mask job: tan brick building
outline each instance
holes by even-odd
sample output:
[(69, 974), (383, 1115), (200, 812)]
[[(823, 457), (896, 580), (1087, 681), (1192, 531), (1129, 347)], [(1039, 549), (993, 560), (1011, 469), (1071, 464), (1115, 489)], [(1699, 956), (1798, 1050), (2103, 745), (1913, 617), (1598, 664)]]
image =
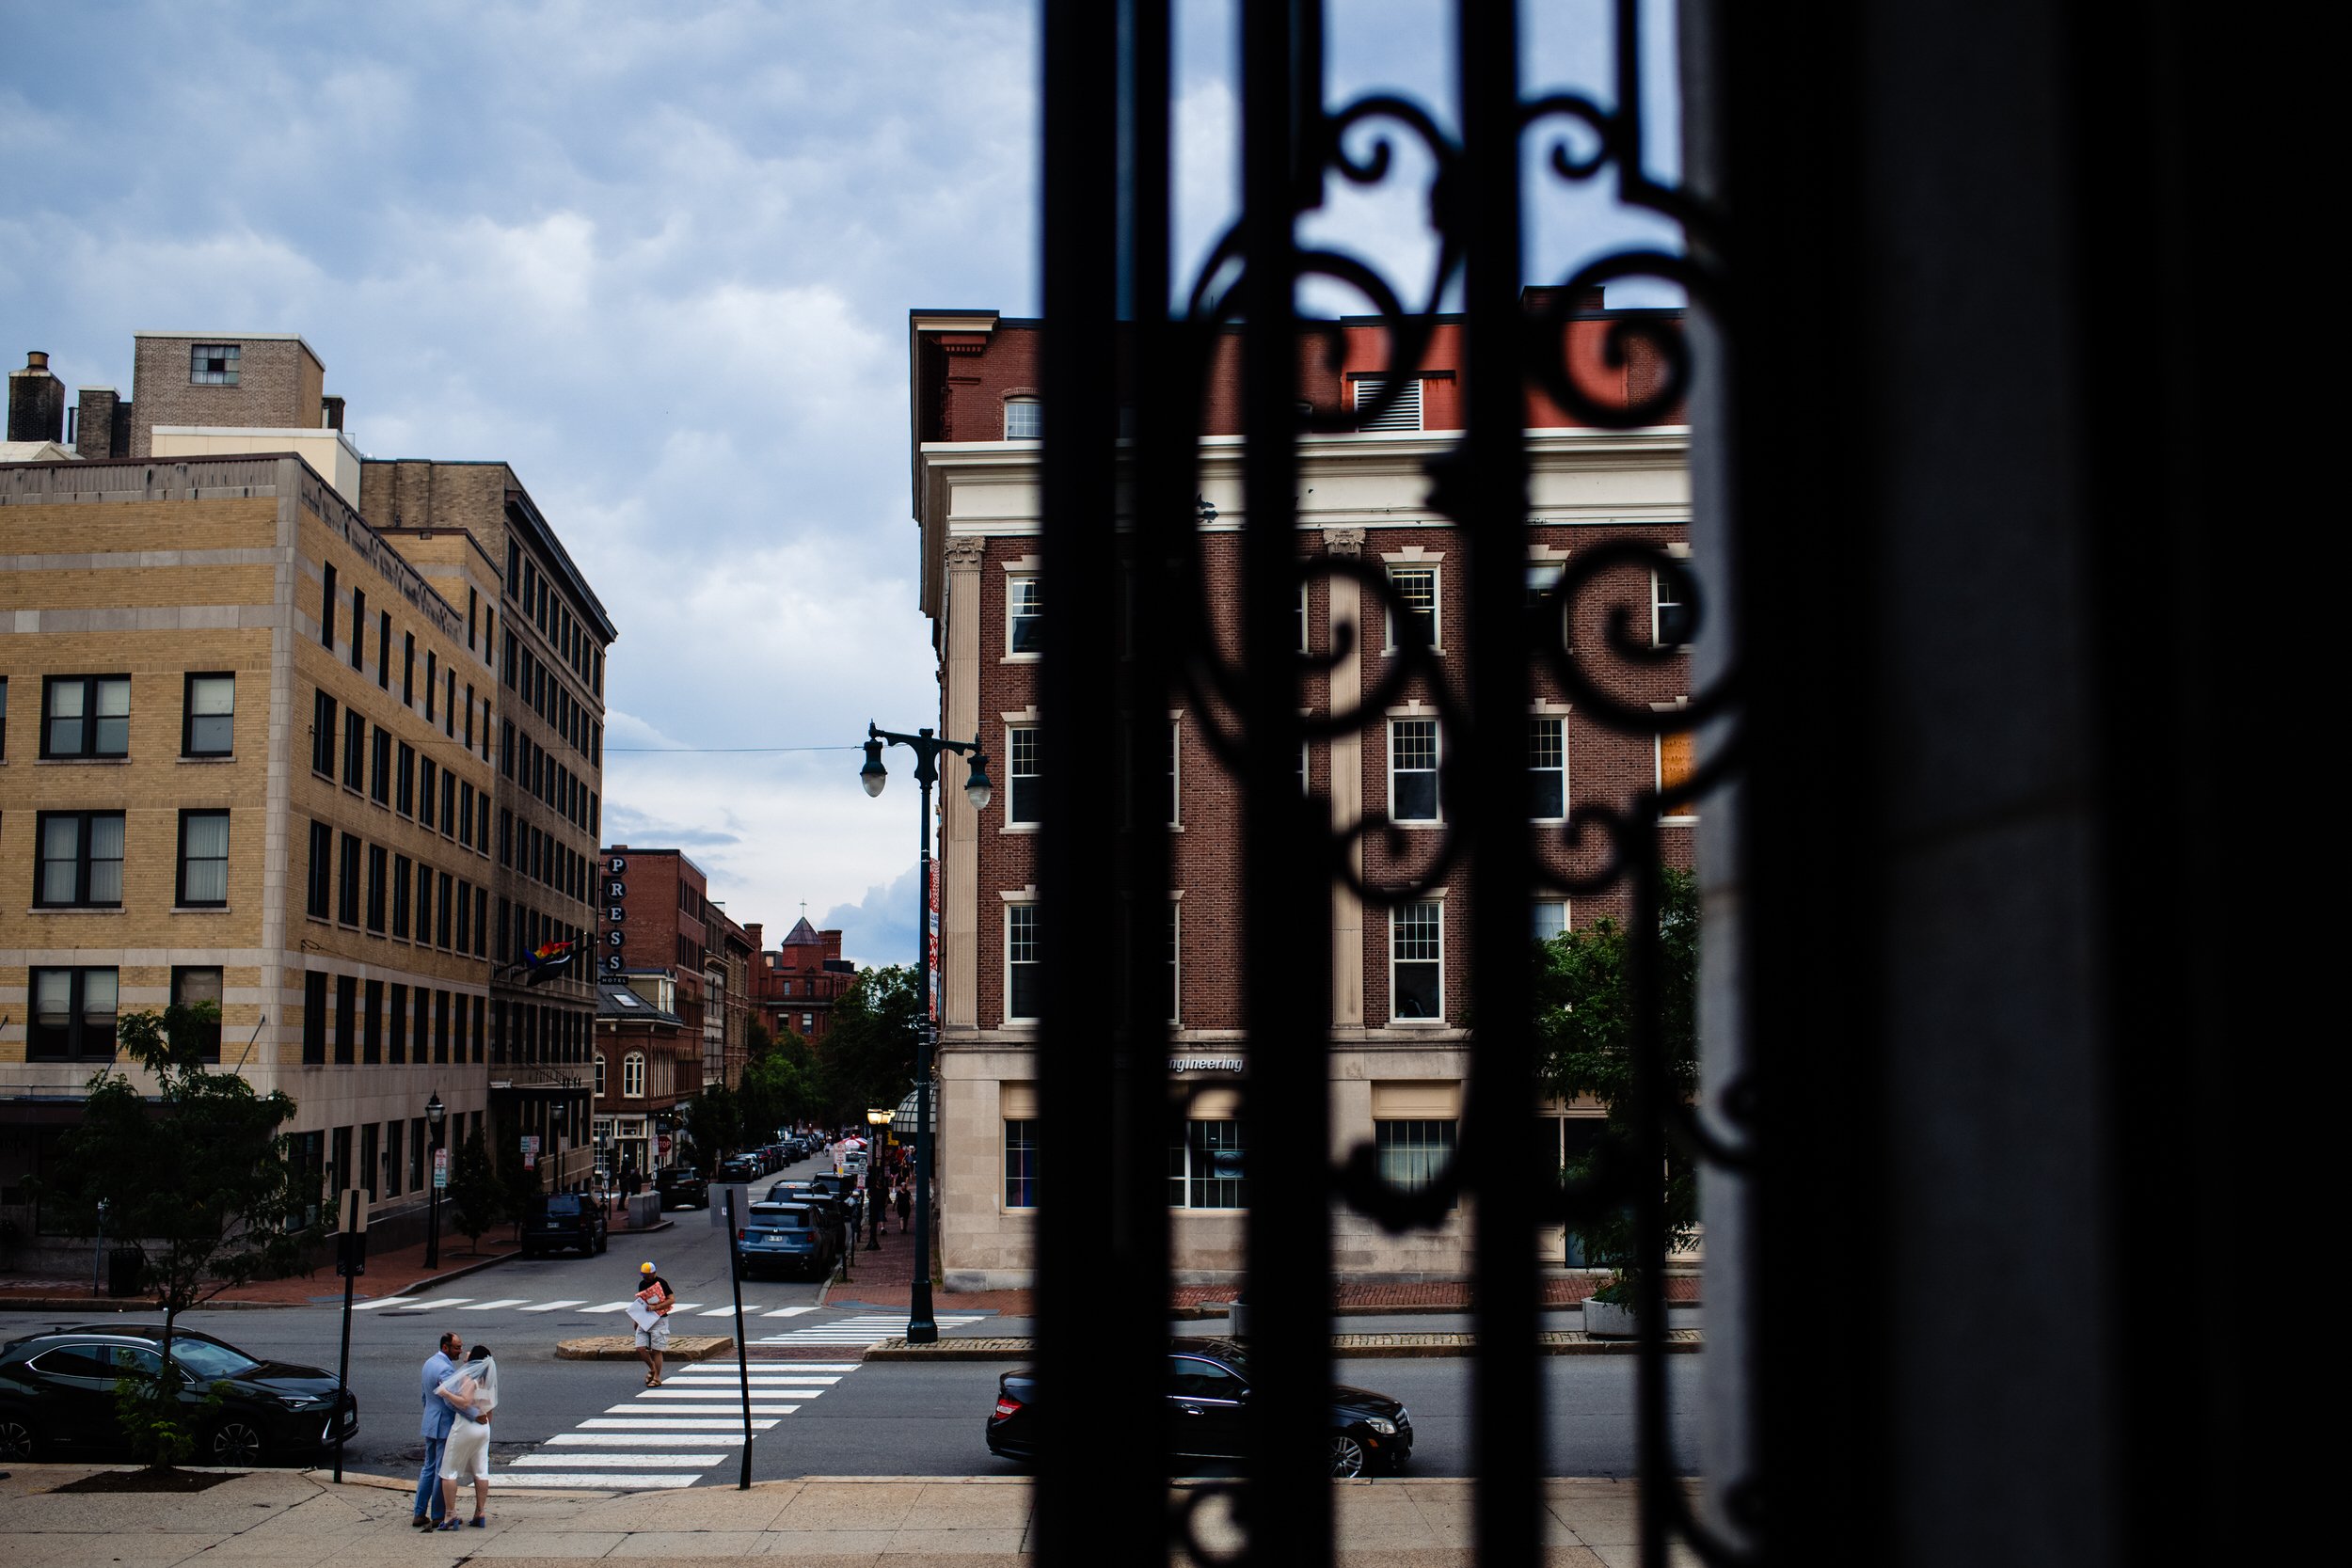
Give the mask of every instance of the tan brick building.
[[(985, 811), (969, 804), (961, 763), (946, 760), (940, 800), (940, 1189), (943, 1266), (950, 1289), (1020, 1285), (1031, 1278), (1037, 1165), (1037, 974), (1055, 925), (1092, 914), (1041, 908), (1035, 869), (1041, 782), (1049, 767), (1085, 768), (1112, 743), (1101, 720), (1041, 712), (1038, 656), (1056, 610), (1041, 596), (1039, 324), (979, 311), (938, 311), (911, 319), (914, 511), (921, 531), (922, 606), (933, 621), (945, 736), (983, 744), (996, 787)], [(1461, 423), (1459, 325), (1441, 318), (1421, 365), (1391, 405), (1350, 431), (1300, 440), (1297, 548), (1308, 580), (1296, 607), (1300, 651), (1319, 656), (1298, 681), (1305, 711), (1356, 713), (1391, 669), (1397, 628), (1354, 571), (1375, 571), (1423, 626), (1440, 673), (1396, 689), (1356, 727), (1301, 748), (1298, 787), (1327, 804), (1334, 835), (1355, 835), (1355, 869), (1370, 885), (1404, 886), (1445, 836), (1443, 707), (1467, 692), (1457, 647), (1467, 610), (1464, 540), (1430, 501), (1429, 464), (1457, 445)], [(1239, 1278), (1250, 1192), (1237, 1111), (1247, 1064), (1241, 994), (1241, 796), (1202, 735), (1220, 716), (1171, 698), (1164, 799), (1129, 807), (1168, 813), (1173, 895), (1166, 918), (1170, 1080), (1211, 1085), (1193, 1100), (1184, 1141), (1168, 1148), (1173, 1266), (1182, 1280)], [(1300, 981), (1329, 987), (1332, 1158), (1371, 1144), (1392, 1181), (1421, 1182), (1454, 1156), (1469, 1063), (1467, 874), (1457, 867), (1419, 896), (1383, 909), (1335, 884), (1330, 908), (1331, 974)], [(1532, 515), (1523, 547), (1531, 594), (1547, 589), (1581, 551), (1628, 538), (1683, 551), (1688, 520), (1687, 430), (1677, 424), (1626, 432), (1580, 427), (1538, 393), (1527, 407)], [(1531, 820), (1558, 825), (1547, 869), (1565, 877), (1567, 814), (1583, 800), (1622, 800), (1688, 767), (1681, 746), (1617, 734), (1580, 713), (1549, 670), (1538, 673), (1528, 720)], [(1207, 612), (1224, 647), (1239, 645), (1243, 461), (1236, 355), (1220, 351), (1203, 391), (1199, 554)], [(1646, 606), (1642, 633), (1667, 657), (1625, 669), (1621, 701), (1671, 705), (1688, 690), (1670, 586), (1631, 567), (1604, 578), (1566, 627), (1571, 646), (1606, 641), (1605, 604)], [(1443, 1226), (1392, 1238), (1354, 1213), (1334, 1214), (1336, 1265), (1354, 1278), (1454, 1278), (1469, 1274), (1472, 1215), (1460, 1210)], [(1393, 379), (1379, 323), (1339, 323), (1343, 355), (1302, 355), (1300, 397), (1341, 418)], [(1641, 353), (1613, 364), (1604, 351), (1612, 317), (1595, 299), (1570, 326), (1568, 346), (1594, 387), (1614, 374), (1632, 392), (1661, 368)], [(1626, 911), (1617, 895), (1574, 899), (1555, 890), (1530, 912), (1534, 936)], [(1552, 1105), (1549, 1139), (1564, 1156), (1586, 1147), (1597, 1108)], [(1693, 817), (1663, 828), (1669, 863), (1691, 863)]]
[[(548, 1180), (565, 1185), (587, 1178), (593, 1167), (590, 1054), (598, 1005), (589, 940), (596, 923), (596, 853), (601, 815), (605, 658), (616, 633), (600, 601), (514, 471), (502, 462), (369, 461), (362, 467), (360, 501), (370, 520), (464, 610), (469, 629), (478, 623), (500, 671), (493, 888), (490, 1080), (501, 1138), (535, 1137)], [(534, 985), (526, 956), (562, 941), (578, 943), (571, 965)], [(500, 585), (478, 591), (467, 572), (485, 563)]]
[[(395, 1212), (413, 1205), (425, 1177), (424, 1106), (437, 1093), (453, 1139), (485, 1125), (493, 685), (484, 639), (469, 642), (464, 616), (318, 472), (292, 454), (12, 465), (0, 468), (0, 874), (23, 880), (0, 895), (0, 1204), (36, 1232), (40, 1217), (23, 1205), (23, 1178), (40, 1169), (90, 1072), (114, 1059), (117, 1011), (208, 997), (222, 1004), (221, 1060), (296, 1100), (295, 1145), (327, 1187), (362, 1184)], [(498, 578), (485, 561), (461, 568), (474, 589), (495, 595)]]

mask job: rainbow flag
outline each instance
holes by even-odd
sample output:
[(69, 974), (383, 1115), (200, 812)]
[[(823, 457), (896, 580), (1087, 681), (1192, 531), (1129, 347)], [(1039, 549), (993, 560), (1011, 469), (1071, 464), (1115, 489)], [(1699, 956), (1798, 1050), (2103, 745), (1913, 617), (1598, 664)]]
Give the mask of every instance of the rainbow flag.
[(553, 976), (568, 967), (573, 958), (576, 943), (569, 942), (548, 941), (526, 955), (526, 985), (534, 985)]

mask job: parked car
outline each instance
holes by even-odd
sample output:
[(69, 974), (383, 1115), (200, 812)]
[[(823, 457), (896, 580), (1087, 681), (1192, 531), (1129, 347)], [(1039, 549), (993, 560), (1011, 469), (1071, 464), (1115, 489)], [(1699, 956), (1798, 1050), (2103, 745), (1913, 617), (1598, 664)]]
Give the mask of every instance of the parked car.
[[(172, 1340), (174, 1363), (188, 1380), (178, 1400), (194, 1424), (199, 1464), (220, 1465), (310, 1462), (340, 1433), (347, 1443), (358, 1432), (358, 1402), (330, 1371), (254, 1357), (209, 1335), (177, 1328)], [(72, 1452), (122, 1453), (127, 1446), (116, 1415), (114, 1385), (122, 1376), (154, 1379), (162, 1374), (162, 1325), (125, 1323), (58, 1329), (19, 1338), (0, 1347), (0, 1463), (26, 1462)], [(202, 1405), (216, 1388), (222, 1402), (208, 1412)]]
[(602, 1255), (608, 1247), (608, 1220), (605, 1206), (593, 1197), (575, 1194), (555, 1194), (536, 1199), (520, 1227), (519, 1247), (524, 1258), (535, 1257), (551, 1250), (576, 1247), (585, 1255)]
[(723, 1160), (718, 1167), (716, 1179), (723, 1182), (738, 1182), (754, 1180), (764, 1173), (755, 1155), (739, 1154)]
[[(1168, 1450), (1173, 1461), (1200, 1460), (1239, 1461), (1245, 1454), (1243, 1420), (1249, 1386), (1248, 1352), (1231, 1340), (1171, 1338), (1168, 1370)], [(1328, 1434), (1330, 1474), (1337, 1479), (1400, 1470), (1409, 1458), (1414, 1435), (1405, 1405), (1392, 1398), (1361, 1388), (1337, 1385), (1332, 1388)], [(1026, 1369), (1000, 1374), (998, 1398), (986, 1425), (986, 1443), (992, 1454), (1024, 1461), (1035, 1458), (1035, 1374)]]
[(857, 1188), (855, 1177), (819, 1171), (809, 1179), (810, 1184), (827, 1192), (845, 1209), (853, 1224), (863, 1224), (863, 1196)]
[(811, 1203), (763, 1201), (751, 1204), (744, 1226), (738, 1231), (738, 1248), (744, 1278), (756, 1277), (764, 1272), (794, 1274), (812, 1280), (824, 1278), (833, 1269), (837, 1254), (839, 1230), (817, 1206)]
[(773, 1184), (768, 1191), (764, 1201), (803, 1203), (816, 1207), (828, 1228), (837, 1231), (846, 1221), (850, 1209), (834, 1192), (809, 1181), (787, 1180)]
[(657, 1171), (654, 1180), (654, 1190), (659, 1195), (661, 1208), (683, 1207), (708, 1208), (707, 1180), (691, 1165), (673, 1165)]

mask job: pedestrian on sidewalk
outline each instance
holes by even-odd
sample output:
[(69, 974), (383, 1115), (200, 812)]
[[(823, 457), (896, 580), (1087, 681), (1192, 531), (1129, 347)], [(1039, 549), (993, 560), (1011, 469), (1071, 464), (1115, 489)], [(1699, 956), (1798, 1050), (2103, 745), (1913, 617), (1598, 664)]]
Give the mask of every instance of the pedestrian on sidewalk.
[(637, 1325), (635, 1342), (647, 1371), (645, 1387), (658, 1387), (662, 1381), (663, 1355), (670, 1342), (669, 1314), (675, 1300), (675, 1292), (650, 1260), (640, 1264), (641, 1288), (634, 1297), (630, 1316)]
[(898, 1188), (895, 1197), (895, 1209), (900, 1223), (900, 1229), (902, 1234), (906, 1232), (909, 1227), (913, 1206), (911, 1196), (907, 1187), (902, 1184)]
[(443, 1333), (436, 1353), (423, 1363), (421, 1370), (421, 1434), (425, 1447), (415, 1497), (412, 1528), (428, 1528), (439, 1524), (446, 1513), (440, 1481), (446, 1442), (454, 1419), (454, 1409), (437, 1397), (440, 1385), (455, 1369), (455, 1357), (462, 1349), (462, 1342), (456, 1334)]
[(450, 1531), (462, 1527), (455, 1513), (457, 1491), (469, 1478), (474, 1486), (475, 1509), (469, 1523), (472, 1528), (486, 1528), (486, 1506), (489, 1478), (490, 1418), (498, 1400), (496, 1366), (486, 1346), (476, 1343), (464, 1366), (455, 1368), (438, 1387), (437, 1394), (451, 1410), (454, 1420), (444, 1450), (441, 1478), (443, 1518), (437, 1528)]

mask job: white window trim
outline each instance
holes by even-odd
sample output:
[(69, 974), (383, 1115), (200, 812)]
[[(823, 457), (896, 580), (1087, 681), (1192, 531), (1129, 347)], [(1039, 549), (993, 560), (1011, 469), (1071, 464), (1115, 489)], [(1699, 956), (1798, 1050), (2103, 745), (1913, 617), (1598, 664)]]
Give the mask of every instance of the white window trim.
[(1002, 415), (1000, 428), (1003, 439), (1009, 441), (1039, 441), (1042, 436), (1017, 436), (1010, 433), (1011, 408), (1015, 404), (1036, 406), (1041, 432), (1042, 398), (1034, 392), (1012, 392), (1004, 395), (1001, 401)]
[[(1399, 830), (1413, 831), (1442, 829), (1446, 824), (1443, 801), (1442, 778), (1445, 741), (1442, 722), (1436, 709), (1416, 703), (1406, 708), (1389, 710), (1384, 742), (1389, 823)], [(1435, 817), (1402, 820), (1395, 816), (1396, 796), (1395, 725), (1400, 721), (1429, 721), (1434, 727), (1435, 749), (1433, 775), (1438, 782)]]
[[(1432, 625), (1431, 653), (1445, 653), (1444, 641), (1445, 628), (1442, 608), (1444, 551), (1429, 551), (1419, 546), (1407, 546), (1399, 551), (1384, 553), (1382, 557), (1391, 586), (1397, 570), (1427, 570), (1431, 576), (1431, 612)], [(1393, 654), (1399, 647), (1394, 629), (1394, 607), (1392, 594), (1384, 603), (1384, 654)]]
[(1001, 563), (1007, 578), (1005, 602), (1006, 611), (1005, 642), (1002, 652), (1002, 660), (1008, 662), (1036, 662), (1041, 655), (1035, 652), (1015, 652), (1012, 648), (1014, 579), (1041, 578), (1042, 558), (1036, 555), (1025, 555)]
[(1565, 895), (1555, 895), (1546, 893), (1539, 893), (1531, 900), (1531, 905), (1556, 905), (1561, 909), (1563, 932), (1573, 929), (1573, 901)]
[(1000, 834), (1035, 835), (1042, 824), (1038, 821), (1016, 821), (1011, 818), (1012, 800), (1012, 735), (1015, 730), (1042, 729), (1035, 708), (1019, 713), (1004, 713), (1004, 748), (1001, 753), (1005, 767), (1004, 808), (999, 829)]
[(1173, 924), (1173, 947), (1171, 987), (1171, 1012), (1167, 1022), (1173, 1027), (1180, 1027), (1183, 1010), (1184, 951), (1183, 892), (1171, 892), (1168, 901)]
[(1446, 947), (1445, 889), (1433, 889), (1414, 903), (1436, 903), (1438, 907), (1437, 926), (1438, 943), (1438, 982), (1437, 1016), (1425, 1019), (1399, 1017), (1396, 1008), (1397, 990), (1396, 919), (1400, 908), (1391, 908), (1390, 914), (1388, 943), (1390, 1024), (1411, 1028), (1446, 1027), (1448, 1009)]
[[(1557, 816), (1531, 816), (1530, 821), (1537, 823), (1559, 823), (1566, 821), (1573, 809), (1569, 784), (1571, 772), (1568, 750), (1569, 738), (1565, 711), (1546, 712), (1539, 708), (1529, 716), (1531, 722), (1547, 721), (1558, 723), (1560, 736), (1560, 771), (1562, 786), (1562, 812)], [(1535, 771), (1531, 765), (1529, 772)]]
[(1008, 1028), (1025, 1028), (1037, 1026), (1042, 1020), (1034, 1016), (1016, 1016), (1011, 1011), (1012, 984), (1011, 930), (1013, 908), (1036, 908), (1039, 902), (1034, 888), (1025, 888), (1017, 894), (1007, 889), (1000, 894), (1005, 905), (1000, 946), (1001, 956), (1002, 986), (999, 1013), (1001, 1025)]
[[(646, 1098), (647, 1058), (644, 1053), (631, 1052), (623, 1056), (621, 1067), (621, 1098), (634, 1100)], [(636, 1086), (631, 1088), (632, 1077)]]

